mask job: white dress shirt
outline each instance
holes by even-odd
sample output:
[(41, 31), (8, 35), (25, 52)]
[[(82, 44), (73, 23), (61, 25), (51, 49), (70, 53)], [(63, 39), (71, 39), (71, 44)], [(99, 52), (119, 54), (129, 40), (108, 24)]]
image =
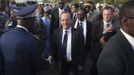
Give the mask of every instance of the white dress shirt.
[(121, 29), (120, 30), (126, 38), (131, 45), (134, 51), (134, 37), (133, 37), (127, 33), (125, 32)]
[(103, 21), (104, 24), (103, 29), (103, 33), (107, 33), (105, 31), (107, 27), (107, 24), (109, 24), (109, 27), (113, 27), (112, 24), (111, 20), (110, 22)]
[(83, 31), (84, 41), (84, 43), (86, 43), (86, 39), (87, 29), (87, 23), (85, 18), (83, 21), (79, 21), (78, 18), (75, 23), (74, 29), (75, 28), (79, 27), (78, 26), (78, 23), (82, 22), (83, 26), (82, 24)]
[(73, 13), (73, 19), (76, 19), (77, 17), (77, 13)]
[(66, 51), (67, 55), (66, 53), (67, 57), (67, 61), (72, 61), (71, 50), (71, 45), (72, 37), (71, 39), (72, 34), (71, 36), (72, 33), (71, 30), (71, 26), (68, 30), (63, 29), (62, 41), (62, 45), (63, 43), (64, 36), (67, 30), (68, 39), (67, 42), (67, 47)]

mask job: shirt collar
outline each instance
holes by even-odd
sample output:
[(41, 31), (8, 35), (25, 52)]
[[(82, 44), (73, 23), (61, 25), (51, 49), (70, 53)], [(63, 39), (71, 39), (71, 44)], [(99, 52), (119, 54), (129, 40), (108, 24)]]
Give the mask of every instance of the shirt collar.
[(131, 45), (132, 45), (132, 46), (134, 50), (134, 37), (133, 37), (127, 33), (125, 32), (121, 29), (120, 30), (126, 38)]
[(110, 20), (109, 22), (103, 21), (104, 25), (108, 24), (111, 25), (112, 24)]
[(27, 31), (28, 33), (28, 29), (25, 27), (21, 25), (17, 25), (18, 28), (21, 28)]
[(83, 21), (79, 21), (78, 19), (76, 20), (74, 28), (77, 28), (77, 26), (79, 22), (86, 23), (86, 19), (85, 17)]
[(85, 17), (83, 21), (79, 21), (79, 23), (85, 23), (86, 21)]
[(71, 32), (71, 25), (66, 31), (63, 27), (63, 32), (67, 32), (65, 31), (70, 32)]
[(59, 11), (64, 11), (64, 9), (60, 9), (59, 7)]
[(75, 14), (77, 15), (77, 13), (72, 13)]

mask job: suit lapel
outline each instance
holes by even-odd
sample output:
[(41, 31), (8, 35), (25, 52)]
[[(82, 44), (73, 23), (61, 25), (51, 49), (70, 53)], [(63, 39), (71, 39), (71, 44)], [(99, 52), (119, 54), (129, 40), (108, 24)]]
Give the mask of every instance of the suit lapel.
[(121, 43), (125, 49), (125, 53), (126, 51), (128, 55), (133, 61), (134, 63), (134, 51), (131, 45), (125, 37), (121, 32), (120, 30), (118, 33), (119, 36), (118, 36)]
[(59, 9), (57, 7), (57, 11), (54, 13), (58, 13), (56, 14), (57, 16), (57, 20), (59, 17)]
[(103, 32), (104, 28), (104, 24), (102, 20), (100, 23), (100, 32)]
[(71, 52), (73, 55), (73, 49), (75, 42), (75, 32), (73, 28), (71, 30), (72, 35), (71, 33)]
[(92, 28), (92, 24), (88, 22), (90, 21), (87, 21), (87, 25), (86, 38), (86, 43), (89, 43), (89, 41), (91, 38)]
[(91, 29), (90, 26), (91, 26), (89, 22), (87, 20), (86, 23), (86, 40), (85, 44), (87, 44), (87, 42), (90, 37), (89, 37), (91, 33)]
[(86, 40), (88, 36), (88, 33), (91, 33), (87, 31), (89, 31), (90, 27), (89, 23), (88, 22), (87, 20), (86, 23), (86, 31), (87, 29), (86, 34)]
[(86, 38), (88, 38), (88, 37), (91, 33), (91, 27), (92, 27), (88, 21), (86, 21), (87, 23), (86, 22), (87, 28), (86, 26), (87, 29), (86, 34)]
[(115, 27), (115, 23), (112, 19), (112, 27)]
[(63, 30), (64, 29), (60, 28), (57, 36), (58, 38), (56, 39), (59, 39), (59, 43), (62, 48), (62, 40)]

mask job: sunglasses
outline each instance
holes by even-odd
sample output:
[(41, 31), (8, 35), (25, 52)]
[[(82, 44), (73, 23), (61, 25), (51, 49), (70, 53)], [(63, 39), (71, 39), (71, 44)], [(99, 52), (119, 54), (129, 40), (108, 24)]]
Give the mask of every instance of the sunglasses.
[(91, 8), (91, 6), (84, 6), (84, 8)]
[(134, 19), (134, 17), (128, 16), (124, 16), (129, 19)]

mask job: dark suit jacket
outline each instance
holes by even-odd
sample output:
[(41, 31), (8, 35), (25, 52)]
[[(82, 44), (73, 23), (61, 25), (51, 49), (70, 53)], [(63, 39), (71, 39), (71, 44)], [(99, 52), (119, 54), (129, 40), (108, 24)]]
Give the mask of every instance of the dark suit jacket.
[(54, 34), (53, 33), (59, 26), (59, 9), (58, 8), (54, 8), (52, 11), (51, 16), (51, 21), (50, 30), (50, 34)]
[[(86, 41), (84, 45), (84, 49), (86, 54), (85, 53), (85, 58), (86, 58), (88, 53), (90, 52), (91, 46), (91, 39), (92, 27), (92, 23), (87, 20), (86, 22), (87, 26), (87, 30), (86, 33), (87, 31), (86, 36)], [(73, 21), (73, 28), (74, 26), (76, 21)], [(76, 29), (78, 29), (77, 27)], [(82, 35), (83, 35), (83, 34), (82, 33)], [(84, 40), (83, 41), (84, 43)]]
[[(92, 57), (96, 59), (97, 59), (102, 49), (102, 47), (99, 41), (100, 39), (103, 35), (103, 31), (104, 25), (103, 20), (99, 20), (101, 21), (96, 21), (98, 22), (94, 23), (92, 31), (92, 47), (91, 52), (90, 52)], [(117, 26), (117, 22), (116, 24), (115, 21), (112, 21), (112, 24), (115, 29), (116, 27), (116, 31), (117, 30), (120, 28), (118, 24)], [(110, 33), (109, 35), (109, 32), (106, 36), (107, 38), (105, 39), (109, 38), (108, 39), (112, 36), (114, 35)], [(115, 34), (115, 33), (114, 32), (114, 34)]]
[(128, 41), (123, 34), (119, 31), (116, 35), (109, 40), (102, 51), (102, 52), (99, 57), (97, 64), (98, 71), (99, 75), (133, 75), (134, 73), (134, 50)]
[[(71, 56), (72, 54), (72, 60), (73, 68), (75, 68), (76, 69), (78, 65), (79, 65), (83, 66), (84, 64), (83, 59), (84, 61), (83, 56), (84, 52), (83, 49), (83, 45), (81, 41), (82, 41), (81, 38), (81, 37), (78, 32), (74, 29), (72, 27), (72, 38), (71, 36), (72, 41), (71, 42), (72, 46), (71, 50), (72, 52)], [(62, 56), (61, 52), (62, 54), (62, 36), (63, 32), (62, 28), (60, 28), (55, 31), (52, 41), (53, 40), (52, 42), (54, 51), (53, 50), (53, 54), (55, 54), (59, 57), (57, 57), (59, 61), (60, 59), (61, 63), (63, 60), (61, 54)]]
[(28, 32), (25, 30), (21, 28), (18, 28), (18, 27), (14, 29), (6, 32), (1, 36), (0, 43), (0, 63), (1, 61), (0, 65), (3, 65), (2, 66), (2, 67), (0, 66), (0, 68), (3, 70), (1, 70), (4, 74), (2, 75), (36, 75), (36, 72), (40, 70), (41, 68), (41, 52), (40, 47), (39, 40), (32, 35)]

